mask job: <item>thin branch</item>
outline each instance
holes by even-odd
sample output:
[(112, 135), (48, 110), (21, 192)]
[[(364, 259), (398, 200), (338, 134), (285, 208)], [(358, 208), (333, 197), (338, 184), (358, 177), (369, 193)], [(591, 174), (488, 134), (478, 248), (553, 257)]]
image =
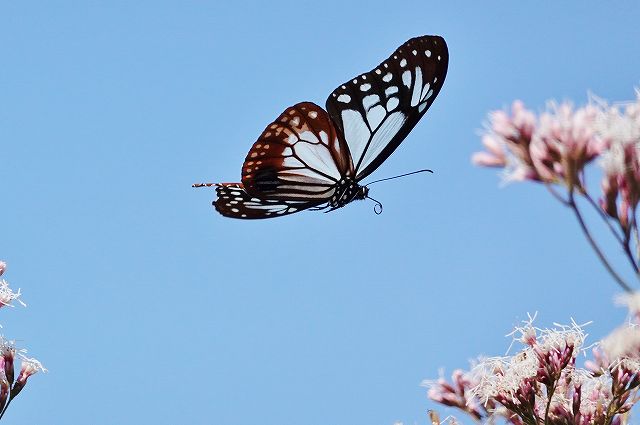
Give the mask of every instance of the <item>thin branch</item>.
[(556, 387), (557, 382), (554, 380), (553, 384), (550, 389), (547, 385), (547, 402), (545, 411), (544, 422), (545, 425), (549, 423), (548, 418), (549, 420), (549, 415), (550, 407), (552, 400)]
[(561, 196), (554, 188), (551, 184), (545, 181), (542, 181), (544, 185), (554, 198), (564, 205), (566, 206), (570, 206), (570, 202), (566, 199)]
[(574, 212), (584, 234), (591, 246), (607, 270), (618, 284), (627, 292), (633, 292), (629, 285), (619, 276), (610, 264), (596, 243), (588, 229), (576, 203), (574, 197), (573, 192), (569, 192), (569, 205)]
[(604, 213), (602, 209), (593, 199), (586, 191), (583, 195), (588, 202), (598, 213), (616, 239), (620, 244), (624, 244), (623, 238), (613, 226), (608, 218), (608, 216)]
[[(629, 262), (631, 266), (634, 270), (636, 274), (640, 274), (640, 270), (631, 250), (629, 237), (628, 232), (624, 234), (624, 239), (613, 226), (609, 219), (589, 194), (586, 192), (582, 194), (588, 202), (598, 213), (618, 242), (621, 246), (623, 251)], [(634, 221), (635, 225), (635, 219), (631, 219)]]

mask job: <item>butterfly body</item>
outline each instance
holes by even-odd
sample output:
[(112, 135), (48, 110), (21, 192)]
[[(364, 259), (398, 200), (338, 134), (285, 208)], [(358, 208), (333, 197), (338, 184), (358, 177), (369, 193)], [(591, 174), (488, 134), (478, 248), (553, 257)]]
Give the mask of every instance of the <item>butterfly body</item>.
[(334, 193), (328, 203), (329, 211), (344, 207), (349, 203), (355, 200), (363, 200), (367, 198), (369, 191), (368, 187), (359, 185), (353, 178), (343, 178), (337, 185)]
[(302, 102), (286, 109), (278, 118), (268, 125), (248, 153), (242, 166), (242, 183), (202, 184), (193, 186), (216, 186), (218, 198), (214, 203), (216, 210), (227, 217), (246, 219), (270, 218), (293, 213), (307, 209), (338, 209), (353, 201), (367, 199), (369, 188), (359, 183), (374, 171), (396, 149), (426, 112), (441, 89), (448, 68), (448, 51), (444, 38), (437, 36), (423, 36), (408, 40), (388, 58), (371, 71), (360, 75), (339, 86), (328, 97), (325, 109), (311, 102)]

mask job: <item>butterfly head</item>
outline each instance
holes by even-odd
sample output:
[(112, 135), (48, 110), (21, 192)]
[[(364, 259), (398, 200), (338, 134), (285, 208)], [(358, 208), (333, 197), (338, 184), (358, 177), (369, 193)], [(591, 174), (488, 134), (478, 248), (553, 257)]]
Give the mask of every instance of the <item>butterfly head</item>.
[(369, 188), (366, 186), (358, 186), (358, 190), (355, 199), (363, 200), (368, 197), (369, 192)]

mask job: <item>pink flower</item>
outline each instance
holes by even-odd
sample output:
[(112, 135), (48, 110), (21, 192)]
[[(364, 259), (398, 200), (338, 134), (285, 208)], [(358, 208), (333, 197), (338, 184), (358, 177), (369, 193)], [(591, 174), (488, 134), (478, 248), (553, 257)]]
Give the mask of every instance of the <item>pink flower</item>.
[(2, 261), (0, 261), (0, 277), (4, 273), (7, 267), (6, 263)]
[(13, 341), (7, 340), (3, 338), (5, 337), (0, 337), (0, 356), (2, 356), (4, 368), (4, 373), (6, 377), (10, 384), (13, 383), (14, 377), (14, 364), (16, 349)]
[(479, 166), (492, 167), (504, 167), (507, 163), (505, 147), (502, 141), (494, 135), (486, 134), (482, 137), (482, 142), (488, 152), (478, 152), (473, 154), (472, 159), (472, 163)]
[(583, 191), (582, 172), (585, 166), (599, 154), (602, 148), (602, 144), (596, 132), (594, 125), (600, 111), (595, 106), (589, 105), (574, 111), (572, 104), (566, 103), (558, 105), (551, 103), (547, 111), (540, 116), (539, 124), (534, 133), (531, 145), (531, 155), (535, 168), (546, 181), (564, 181), (568, 189), (576, 188)]
[(640, 153), (636, 143), (622, 143), (618, 141), (611, 141), (607, 150), (603, 153), (601, 163), (604, 174), (601, 185), (603, 193), (600, 203), (604, 211), (613, 218), (618, 220), (624, 229), (628, 229), (630, 222), (630, 217), (635, 211), (640, 200)]
[(21, 354), (21, 362), (22, 360), (21, 370), (15, 383), (11, 391), (11, 399), (18, 395), (22, 389), (26, 386), (27, 381), (29, 377), (40, 371), (47, 372), (47, 370), (37, 359), (33, 358), (29, 358)]
[(474, 385), (470, 376), (461, 370), (455, 370), (452, 375), (452, 384), (448, 383), (445, 379), (441, 378), (434, 382), (428, 381), (423, 384), (429, 387), (428, 398), (446, 406), (458, 408), (466, 412), (478, 420), (486, 415), (486, 411), (470, 394), (470, 390)]

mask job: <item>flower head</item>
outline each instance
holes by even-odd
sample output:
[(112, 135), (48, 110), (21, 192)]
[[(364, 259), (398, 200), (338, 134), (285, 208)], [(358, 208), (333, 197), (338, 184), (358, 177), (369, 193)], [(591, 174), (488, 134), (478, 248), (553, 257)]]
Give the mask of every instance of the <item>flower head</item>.
[(543, 176), (546, 181), (564, 181), (568, 188), (582, 190), (581, 173), (584, 167), (598, 155), (602, 148), (602, 143), (594, 128), (594, 124), (600, 111), (594, 106), (590, 105), (574, 110), (573, 105), (566, 102), (558, 105), (552, 101), (548, 107), (547, 111), (540, 115), (539, 124), (534, 133), (531, 145), (531, 155), (536, 170)]
[[(17, 300), (21, 305), (26, 306), (20, 299), (21, 293), (20, 289), (14, 292), (9, 286), (8, 282), (3, 279), (0, 279), (0, 307), (5, 306), (13, 306), (12, 301)], [(6, 268), (6, 263), (1, 261), (0, 262), (0, 276), (5, 272)]]
[(536, 122), (536, 117), (531, 111), (527, 110), (521, 101), (515, 101), (512, 105), (510, 115), (501, 110), (490, 112), (486, 131), (483, 136), (482, 141), (487, 151), (475, 153), (472, 158), (473, 163), (480, 166), (505, 167), (504, 177), (506, 181), (533, 180), (541, 180), (534, 167), (529, 151), (529, 147)]

